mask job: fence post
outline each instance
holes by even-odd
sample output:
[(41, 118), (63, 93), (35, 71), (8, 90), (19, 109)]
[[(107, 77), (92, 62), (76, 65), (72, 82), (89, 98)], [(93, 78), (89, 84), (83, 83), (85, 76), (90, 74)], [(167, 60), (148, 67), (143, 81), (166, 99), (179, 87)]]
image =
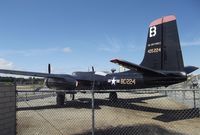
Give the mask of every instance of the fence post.
[(165, 96), (167, 96), (167, 91), (165, 91)]
[(95, 116), (94, 103), (94, 92), (95, 82), (95, 78), (94, 73), (95, 75), (94, 67), (92, 67), (92, 70), (94, 74), (93, 75), (92, 91), (92, 135), (94, 135), (94, 131), (95, 133), (94, 129), (95, 131)]
[(194, 104), (194, 108), (196, 108), (196, 99), (195, 94), (195, 90), (193, 90), (193, 96)]
[(95, 123), (95, 115), (94, 112), (95, 114), (94, 105), (94, 90), (92, 90), (92, 135), (94, 135)]

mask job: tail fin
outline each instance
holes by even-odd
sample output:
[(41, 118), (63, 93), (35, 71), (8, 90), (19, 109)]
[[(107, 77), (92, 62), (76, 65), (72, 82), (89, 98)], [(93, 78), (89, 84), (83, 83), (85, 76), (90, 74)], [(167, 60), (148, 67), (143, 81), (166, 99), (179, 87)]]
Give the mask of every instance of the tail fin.
[(157, 70), (174, 71), (184, 71), (184, 66), (181, 49), (179, 39), (176, 21), (176, 17), (172, 15), (168, 16), (166, 16), (155, 20), (150, 24), (149, 28), (147, 41), (145, 53), (144, 58), (141, 64), (139, 65), (146, 67)]

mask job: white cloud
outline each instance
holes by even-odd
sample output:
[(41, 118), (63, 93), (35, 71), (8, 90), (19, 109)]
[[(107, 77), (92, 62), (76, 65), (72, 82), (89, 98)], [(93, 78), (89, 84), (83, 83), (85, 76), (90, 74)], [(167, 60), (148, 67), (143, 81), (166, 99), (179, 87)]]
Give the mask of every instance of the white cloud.
[[(5, 58), (0, 58), (0, 69), (4, 69), (13, 70), (15, 67), (13, 63), (14, 62), (11, 62), (7, 60), (3, 59)], [(0, 73), (0, 76), (3, 77), (8, 77), (23, 78), (29, 78), (29, 76), (18, 75), (10, 74), (6, 74)]]
[(129, 51), (134, 52), (139, 52), (137, 51), (141, 52), (144, 52), (145, 50), (146, 45), (137, 45), (136, 47), (135, 43), (134, 43), (127, 45), (127, 48), (125, 48)]
[(138, 42), (136, 45), (135, 41), (131, 40), (131, 41), (122, 42), (122, 41), (115, 38), (111, 38), (107, 36), (106, 41), (107, 42), (98, 47), (98, 50), (107, 52), (116, 53), (121, 52), (119, 51), (123, 49), (123, 51), (129, 51), (133, 52), (144, 51), (144, 47), (143, 45), (141, 46), (138, 45)]
[(0, 69), (12, 69), (13, 67), (13, 63), (2, 58), (0, 58)]
[(22, 50), (0, 50), (0, 52), (1, 56), (10, 55), (17, 55), (30, 56), (41, 55), (55, 53), (61, 53), (59, 52), (67, 53), (72, 51), (71, 48), (67, 47), (63, 48), (42, 48), (44, 49), (37, 48)]
[(108, 42), (104, 44), (99, 47), (100, 52), (101, 51), (112, 52), (119, 52), (121, 48), (121, 43), (117, 40), (113, 38), (107, 37), (107, 41), (105, 42)]
[(66, 53), (68, 53), (72, 51), (70, 47), (65, 47), (64, 49), (63, 47), (63, 52)]
[(195, 39), (191, 41), (187, 42), (183, 42), (180, 44), (184, 47), (196, 46), (200, 46), (200, 37), (199, 39)]
[(99, 47), (99, 50), (109, 52), (119, 52), (121, 47), (118, 45), (111, 45), (107, 46), (103, 46)]

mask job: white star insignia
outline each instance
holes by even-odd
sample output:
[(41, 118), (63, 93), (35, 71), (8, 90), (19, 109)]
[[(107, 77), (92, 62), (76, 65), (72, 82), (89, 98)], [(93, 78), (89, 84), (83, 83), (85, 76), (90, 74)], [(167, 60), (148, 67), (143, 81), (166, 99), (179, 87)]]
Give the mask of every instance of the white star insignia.
[(119, 79), (115, 79), (115, 77), (112, 78), (114, 79), (108, 79), (108, 83), (111, 83), (111, 85), (116, 85), (116, 83), (120, 83), (120, 80)]

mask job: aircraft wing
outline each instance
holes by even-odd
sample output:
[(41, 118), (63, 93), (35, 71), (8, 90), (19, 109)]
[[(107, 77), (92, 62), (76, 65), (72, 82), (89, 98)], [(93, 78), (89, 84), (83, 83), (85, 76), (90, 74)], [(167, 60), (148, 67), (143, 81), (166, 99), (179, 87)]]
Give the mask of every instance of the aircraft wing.
[(167, 76), (163, 73), (158, 71), (145, 67), (132, 63), (124, 60), (114, 59), (110, 61), (117, 64), (118, 64), (131, 70), (133, 70), (143, 73), (148, 74), (152, 74), (160, 76)]
[(70, 75), (66, 75), (68, 74), (65, 75), (53, 74), (44, 73), (34, 72), (22, 71), (12, 70), (0, 69), (0, 73), (7, 74), (21, 75), (28, 76), (42, 77), (47, 78), (62, 78), (69, 77), (74, 78)]

